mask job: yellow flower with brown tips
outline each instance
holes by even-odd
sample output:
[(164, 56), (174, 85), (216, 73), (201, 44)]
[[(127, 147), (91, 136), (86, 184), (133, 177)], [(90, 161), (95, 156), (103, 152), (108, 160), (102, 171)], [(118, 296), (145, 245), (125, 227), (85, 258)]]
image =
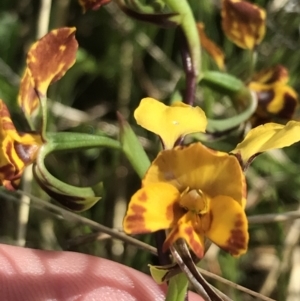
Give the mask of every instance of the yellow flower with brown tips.
[(163, 229), (170, 230), (164, 243), (163, 250), (167, 250), (178, 238), (183, 238), (195, 254), (201, 259), (204, 254), (204, 237), (208, 238), (219, 246), (233, 255), (240, 255), (246, 252), (248, 241), (248, 228), (247, 219), (244, 211), (245, 199), (245, 181), (243, 173), (238, 161), (234, 156), (208, 149), (199, 142), (186, 147), (177, 147), (173, 149), (162, 151), (152, 163), (142, 182), (142, 188), (135, 193), (131, 199), (124, 223), (124, 231), (129, 234), (152, 232)]
[[(46, 97), (47, 90), (50, 84), (60, 79), (70, 67), (74, 64), (78, 45), (75, 36), (75, 28), (65, 28), (53, 30), (32, 45), (27, 56), (26, 67), (21, 81), (18, 98), (18, 103), (27, 118), (31, 116), (39, 106), (40, 97)], [(42, 137), (37, 132), (28, 133), (24, 133), (17, 131), (11, 119), (10, 114), (4, 102), (0, 99), (0, 139), (1, 143), (0, 160), (0, 184), (9, 189), (15, 189), (25, 168), (35, 161), (38, 150), (44, 142)]]
[(261, 124), (271, 120), (275, 117), (288, 120), (292, 118), (299, 102), (297, 93), (292, 87), (288, 85), (288, 70), (280, 64), (270, 68), (264, 69), (255, 75), (247, 86), (256, 93), (258, 101), (258, 108), (251, 122), (255, 125)]
[(9, 189), (14, 189), (16, 185), (17, 185), (25, 167), (31, 164), (35, 160), (37, 152), (43, 142), (39, 134), (29, 133), (21, 133), (17, 131), (11, 119), (10, 114), (4, 102), (0, 99), (0, 139), (1, 143), (0, 158), (0, 184)]
[(224, 32), (229, 39), (238, 46), (244, 49), (252, 49), (256, 47), (262, 40), (265, 34), (266, 28), (265, 22), (266, 16), (265, 10), (253, 4), (246, 1), (240, 0), (222, 0), (222, 9), (221, 13), (222, 17), (222, 27)]
[[(246, 187), (244, 171), (257, 155), (268, 150), (285, 147), (300, 141), (300, 122), (292, 121), (285, 125), (270, 123), (250, 130), (244, 140), (229, 154), (209, 149), (199, 142), (186, 146), (179, 146), (161, 151), (151, 165), (142, 181), (142, 187), (131, 198), (123, 224), (124, 231), (129, 234), (149, 233), (165, 229), (168, 233), (162, 249), (165, 251), (179, 239), (184, 239), (194, 253), (201, 259), (204, 254), (204, 241), (206, 237), (223, 249), (236, 256), (240, 255), (246, 252), (249, 240), (247, 219), (244, 210), (246, 202)], [(179, 136), (189, 134), (197, 129), (202, 132), (206, 121), (205, 114), (201, 123), (198, 119), (203, 113), (189, 116), (189, 118), (182, 117), (176, 127), (172, 125), (172, 121), (185, 114), (187, 107), (166, 106), (154, 99), (143, 100), (135, 115), (140, 125), (161, 136), (164, 141), (168, 141), (168, 146), (172, 146)], [(189, 126), (196, 123), (196, 127)]]

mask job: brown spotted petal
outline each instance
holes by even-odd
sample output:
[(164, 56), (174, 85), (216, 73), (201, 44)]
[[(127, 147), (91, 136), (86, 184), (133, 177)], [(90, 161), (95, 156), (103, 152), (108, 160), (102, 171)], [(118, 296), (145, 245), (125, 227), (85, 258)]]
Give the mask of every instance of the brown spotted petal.
[(99, 9), (102, 5), (108, 4), (111, 0), (78, 0), (78, 1), (81, 6), (83, 10), (83, 12), (86, 12), (88, 10), (95, 10)]
[(219, 68), (219, 69), (223, 70), (225, 66), (224, 65), (224, 59), (225, 57), (223, 52), (213, 41), (208, 38), (205, 32), (203, 23), (199, 22), (200, 23), (197, 23), (198, 32), (200, 37), (201, 45), (207, 52), (212, 58), (215, 62)]
[(279, 83), (272, 84), (268, 85), (253, 82), (248, 85), (250, 89), (256, 92), (258, 101), (258, 106), (256, 114), (257, 116), (262, 118), (265, 117), (272, 121), (272, 117), (277, 117), (289, 120), (293, 117), (295, 111), (298, 105), (298, 96), (295, 90), (291, 87), (287, 85)]
[(224, 32), (229, 39), (238, 46), (244, 49), (252, 49), (259, 44), (262, 40), (265, 34), (266, 28), (265, 24), (266, 14), (265, 10), (255, 5), (245, 1), (239, 0), (222, 0), (222, 27)]
[[(66, 27), (53, 30), (35, 43), (33, 44), (28, 53), (27, 60), (27, 67), (30, 71), (28, 76), (31, 75), (34, 87), (40, 96), (45, 96), (49, 85), (60, 79), (75, 62), (78, 44), (75, 38), (75, 28), (70, 28)], [(28, 93), (32, 93), (30, 89)], [(27, 72), (25, 71), (25, 77)]]
[(163, 245), (163, 252), (167, 251), (170, 246), (176, 242), (180, 238), (185, 240), (188, 245), (198, 258), (202, 258), (204, 255), (205, 246), (204, 241), (204, 233), (201, 228), (197, 227), (197, 225), (201, 225), (201, 220), (197, 223), (194, 219), (201, 219), (196, 214), (189, 211), (184, 215), (179, 220), (177, 224), (171, 231), (167, 237)]
[(288, 70), (280, 64), (270, 68), (264, 69), (255, 75), (254, 74), (252, 81), (248, 85), (249, 88), (257, 94), (258, 104), (257, 110), (252, 120), (252, 124), (255, 126), (271, 121), (275, 117), (288, 120), (292, 118), (298, 105), (298, 96), (295, 90), (287, 84), (288, 80)]
[(129, 204), (128, 210), (124, 219), (123, 224), (124, 231), (129, 234), (150, 233), (158, 230), (171, 228), (177, 221), (181, 214), (181, 210), (177, 202), (180, 195), (179, 191), (172, 185), (165, 183), (156, 183), (154, 184), (147, 185), (136, 192), (132, 197)]
[(0, 183), (10, 189), (12, 189), (21, 177), (25, 167), (31, 164), (35, 160), (37, 152), (42, 143), (41, 137), (36, 134), (23, 134), (17, 132), (11, 118), (8, 110), (4, 102), (0, 99), (0, 138), (1, 142), (0, 157)]
[(225, 196), (218, 196), (211, 200), (210, 207), (211, 212), (210, 213), (211, 222), (210, 226), (205, 234), (210, 240), (226, 251), (235, 256), (238, 256), (245, 253), (247, 250), (249, 237), (248, 230), (248, 223), (247, 218), (242, 206), (232, 198)]

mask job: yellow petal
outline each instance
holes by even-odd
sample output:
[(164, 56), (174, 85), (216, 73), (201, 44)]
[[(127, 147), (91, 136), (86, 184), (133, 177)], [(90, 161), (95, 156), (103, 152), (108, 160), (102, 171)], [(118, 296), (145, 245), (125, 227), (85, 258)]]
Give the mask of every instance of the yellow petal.
[(208, 38), (204, 30), (204, 24), (200, 22), (196, 24), (198, 25), (197, 26), (198, 32), (200, 37), (201, 45), (208, 53), (212, 58), (215, 62), (219, 68), (219, 69), (224, 70), (224, 61), (225, 57), (223, 52), (213, 41)]
[(265, 10), (251, 3), (245, 1), (237, 0), (222, 0), (222, 27), (224, 32), (229, 39), (238, 46), (245, 49), (252, 49), (261, 42), (265, 34), (266, 27), (265, 24), (266, 14)]
[(172, 185), (165, 183), (158, 183), (154, 184), (151, 184), (144, 187), (137, 191), (132, 197), (129, 204), (128, 210), (124, 219), (123, 224), (124, 231), (129, 234), (150, 233), (158, 230), (170, 228), (178, 220), (182, 213), (182, 210), (177, 202), (180, 195), (177, 189)]
[(225, 196), (219, 196), (211, 200), (211, 211), (210, 213), (211, 223), (209, 228), (205, 234), (210, 240), (231, 254), (235, 256), (239, 256), (247, 251), (248, 242), (249, 238), (248, 229), (248, 223), (246, 215), (241, 205), (233, 199), (229, 197)]
[(257, 127), (250, 130), (243, 141), (237, 145), (237, 147), (230, 153), (238, 154), (244, 164), (245, 165), (254, 159), (254, 157), (260, 153), (273, 149), (286, 147), (300, 141), (300, 122), (295, 121), (291, 121), (284, 125), (273, 123), (268, 123)]
[(177, 225), (172, 230), (167, 237), (164, 243), (163, 248), (163, 252), (167, 251), (169, 247), (173, 244), (180, 238), (184, 239), (188, 245), (198, 258), (202, 258), (204, 255), (205, 246), (204, 248), (204, 238), (203, 234), (195, 229), (194, 224), (194, 220), (195, 214), (188, 212), (179, 220)]
[(188, 187), (191, 189), (199, 189), (205, 194), (212, 198), (219, 195), (226, 195), (238, 201), (243, 204), (245, 196), (245, 178), (239, 163), (235, 156), (231, 156), (225, 153), (212, 150), (199, 143), (195, 143), (185, 147), (179, 147), (169, 150), (162, 151), (152, 163), (143, 180), (144, 187), (150, 183), (161, 182), (166, 182), (176, 186), (181, 193)]
[(204, 111), (198, 107), (194, 107), (178, 102), (175, 103), (171, 106), (167, 106), (160, 102), (152, 98), (143, 98), (138, 108), (134, 111), (134, 116), (138, 124), (150, 131), (160, 136), (163, 141), (165, 148), (169, 149), (173, 147), (177, 139), (188, 134), (198, 132), (204, 132), (207, 124), (207, 120)]

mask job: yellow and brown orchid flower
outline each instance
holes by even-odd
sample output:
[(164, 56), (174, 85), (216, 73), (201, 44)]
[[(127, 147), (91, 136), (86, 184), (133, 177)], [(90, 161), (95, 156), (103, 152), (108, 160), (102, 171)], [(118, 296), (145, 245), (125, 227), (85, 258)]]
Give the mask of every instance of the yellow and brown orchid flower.
[(261, 42), (265, 34), (266, 28), (265, 22), (266, 16), (265, 10), (253, 4), (246, 1), (240, 0), (222, 0), (222, 9), (221, 13), (222, 17), (222, 27), (224, 32), (228, 38), (235, 44), (240, 47), (244, 49), (248, 49), (252, 50)]
[[(78, 45), (75, 36), (75, 28), (62, 28), (52, 31), (32, 45), (28, 53), (25, 71), (21, 81), (18, 99), (18, 103), (26, 117), (30, 118), (37, 109), (39, 105), (40, 98), (45, 98), (48, 86), (62, 77), (69, 68), (74, 64)], [(0, 99), (0, 126), (1, 134), (0, 139), (1, 143), (0, 164), (0, 183), (9, 189), (15, 189), (26, 166), (34, 162), (39, 149), (45, 141), (46, 137), (42, 137), (37, 133), (23, 133), (17, 131), (11, 119), (10, 114), (4, 102)]]
[(0, 99), (0, 138), (1, 142), (0, 161), (0, 184), (4, 186), (8, 189), (13, 190), (18, 184), (25, 167), (31, 164), (35, 160), (38, 149), (43, 143), (42, 139), (39, 134), (29, 133), (21, 133), (17, 131), (11, 119), (10, 114), (4, 102)]
[[(237, 256), (246, 252), (249, 238), (247, 219), (244, 210), (246, 202), (246, 186), (243, 172), (258, 154), (272, 149), (285, 147), (300, 141), (300, 122), (291, 121), (286, 125), (271, 123), (250, 130), (244, 140), (229, 154), (212, 150), (198, 142), (189, 146), (178, 146), (174, 148), (161, 151), (151, 165), (143, 179), (141, 188), (132, 197), (123, 223), (124, 231), (129, 234), (149, 233), (164, 229), (169, 231), (163, 246), (165, 251), (180, 238), (184, 239), (196, 255), (201, 259), (204, 254), (204, 238), (206, 237), (231, 254)], [(190, 124), (203, 124), (198, 128), (201, 132), (206, 123), (206, 118), (204, 114), (196, 114), (187, 119), (181, 119), (182, 122), (177, 123), (178, 117), (185, 114), (187, 107), (166, 106), (151, 98), (147, 98), (141, 102), (142, 110), (138, 109), (135, 115), (139, 123), (147, 129), (160, 135), (164, 141), (169, 141), (167, 145), (172, 146), (179, 136), (194, 132), (196, 128), (190, 128)], [(198, 120), (200, 115), (203, 119), (202, 122)], [(197, 108), (197, 112), (201, 112), (201, 108)], [(177, 126), (170, 126), (170, 124), (177, 124)], [(166, 136), (170, 133), (170, 139)]]
[(129, 234), (146, 233), (163, 229), (170, 230), (162, 248), (165, 251), (181, 237), (185, 240), (193, 252), (201, 259), (204, 254), (204, 238), (206, 237), (233, 255), (240, 255), (246, 252), (248, 242), (247, 219), (244, 211), (245, 199), (245, 179), (237, 159), (227, 154), (210, 150), (200, 143), (196, 143), (186, 147), (175, 147), (174, 149), (162, 151), (152, 163), (143, 180), (143, 187), (135, 193), (131, 199), (127, 213), (124, 220), (124, 231)]
[(288, 85), (288, 70), (281, 65), (276, 65), (275, 67), (264, 69), (255, 75), (253, 77), (251, 81), (248, 85), (249, 88), (257, 94), (258, 104), (257, 110), (251, 121), (253, 125), (259, 125), (277, 118), (288, 120), (291, 120), (298, 105), (298, 96), (296, 92), (292, 87)]

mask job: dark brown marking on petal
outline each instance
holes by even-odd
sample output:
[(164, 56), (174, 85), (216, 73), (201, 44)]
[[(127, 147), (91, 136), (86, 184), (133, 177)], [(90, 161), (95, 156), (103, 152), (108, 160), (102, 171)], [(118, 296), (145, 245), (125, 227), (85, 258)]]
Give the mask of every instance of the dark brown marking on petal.
[(130, 209), (134, 212), (125, 217), (126, 223), (126, 228), (131, 231), (127, 231), (132, 234), (147, 233), (151, 232), (146, 226), (145, 221), (144, 214), (147, 210), (142, 206), (140, 206), (135, 204), (130, 206)]
[[(9, 164), (4, 165), (0, 167), (0, 178), (2, 178), (8, 180), (12, 179), (14, 177), (15, 173), (15, 169), (13, 165), (8, 163)], [(4, 176), (1, 176), (2, 175)]]
[(146, 211), (145, 207), (139, 205), (133, 204), (135, 205), (131, 205), (130, 207), (132, 211), (136, 214), (141, 215), (145, 213)]
[(132, 224), (133, 225), (137, 223), (142, 224), (140, 223), (144, 223), (144, 217), (140, 215), (136, 214), (132, 214), (134, 215), (130, 215), (126, 217), (126, 220), (128, 224)]
[(283, 97), (284, 99), (284, 104), (283, 108), (279, 111), (277, 115), (282, 118), (289, 119), (291, 119), (296, 109), (298, 101), (297, 100), (294, 96), (289, 94), (290, 93), (285, 93)]
[(273, 68), (267, 69), (266, 72), (271, 69), (273, 71), (271, 77), (266, 81), (261, 83), (267, 84), (271, 84), (281, 80), (284, 78), (288, 78), (288, 71), (284, 66), (280, 65), (277, 65)]
[(237, 214), (237, 219), (234, 226), (237, 228), (240, 228), (244, 223), (244, 221), (242, 219), (242, 215), (241, 214)]
[(225, 246), (222, 248), (230, 253), (230, 254), (235, 255), (239, 255), (241, 250), (246, 249), (247, 240), (246, 237), (241, 229), (233, 229), (235, 230), (231, 230), (231, 235), (227, 241)]
[(249, 3), (244, 1), (240, 2), (234, 2), (226, 0), (224, 1), (224, 5), (226, 8), (226, 12), (230, 14), (228, 15), (232, 18), (228, 20), (239, 20), (239, 23), (254, 23), (256, 24), (262, 22), (262, 20), (259, 9), (256, 7)]
[(189, 242), (188, 240), (187, 243), (193, 251), (197, 256), (198, 258), (202, 258), (204, 254), (204, 250), (200, 243), (198, 242), (194, 239), (194, 235), (196, 235), (193, 230), (192, 228), (186, 228), (184, 231), (189, 238)]
[(169, 220), (174, 220), (174, 223), (176, 223), (179, 219), (181, 217), (186, 213), (186, 210), (180, 206), (178, 202), (177, 202), (170, 204), (166, 209), (166, 219)]
[(148, 199), (147, 193), (143, 190), (142, 193), (139, 194), (138, 199), (138, 200), (142, 202), (146, 202)]

